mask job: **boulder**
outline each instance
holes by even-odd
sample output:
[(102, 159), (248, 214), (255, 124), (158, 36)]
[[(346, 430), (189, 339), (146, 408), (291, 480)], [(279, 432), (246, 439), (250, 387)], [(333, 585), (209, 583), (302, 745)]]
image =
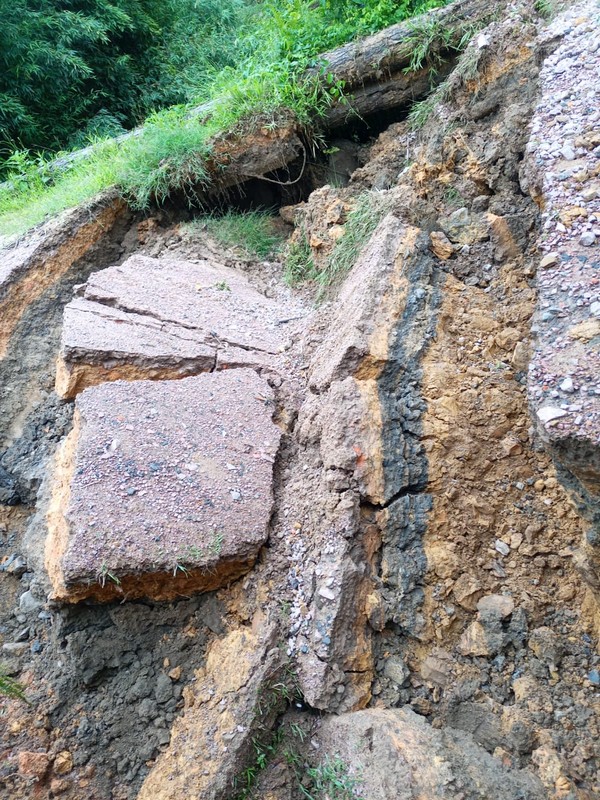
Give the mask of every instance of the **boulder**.
[(335, 764), (347, 785), (353, 785), (358, 796), (368, 798), (393, 798), (397, 800), (412, 800), (417, 796), (431, 800), (453, 800), (458, 797), (493, 797), (497, 800), (513, 800), (518, 797), (529, 800), (541, 800), (547, 796), (540, 782), (527, 770), (509, 769), (476, 743), (470, 734), (450, 728), (436, 730), (422, 717), (415, 714), (408, 706), (400, 709), (371, 709), (324, 719), (314, 740), (318, 746), (318, 764)]

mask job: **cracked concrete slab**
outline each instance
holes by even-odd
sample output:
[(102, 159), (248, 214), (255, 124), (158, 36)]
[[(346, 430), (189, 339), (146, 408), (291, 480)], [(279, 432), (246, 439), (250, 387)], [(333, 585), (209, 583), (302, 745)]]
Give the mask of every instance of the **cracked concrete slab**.
[(80, 294), (65, 309), (61, 351), (57, 367), (56, 391), (62, 398), (71, 398), (87, 387), (106, 381), (119, 380), (180, 378), (202, 372), (233, 367), (267, 367), (285, 346), (285, 334), (279, 320), (286, 316), (279, 303), (266, 297), (253, 288), (242, 273), (207, 261), (196, 263), (134, 255), (124, 263), (95, 273), (80, 290)]
[(272, 420), (273, 398), (270, 386), (251, 369), (237, 369), (171, 381), (119, 381), (88, 389), (77, 397), (74, 428), (58, 454), (49, 513), (46, 563), (55, 599), (72, 602), (85, 598), (103, 599), (143, 597), (166, 599), (221, 587), (250, 569), (267, 537), (272, 501), (272, 471), (281, 433)]

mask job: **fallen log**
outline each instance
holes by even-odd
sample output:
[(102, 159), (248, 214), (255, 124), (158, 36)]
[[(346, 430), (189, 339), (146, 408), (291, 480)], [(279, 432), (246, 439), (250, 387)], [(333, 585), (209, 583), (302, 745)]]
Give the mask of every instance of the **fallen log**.
[[(392, 26), (373, 35), (322, 54), (316, 61), (318, 65), (307, 72), (307, 77), (343, 87), (344, 100), (331, 103), (319, 125), (327, 132), (343, 126), (353, 116), (365, 117), (409, 105), (430, 93), (434, 75), (441, 81), (452, 69), (458, 52), (474, 32), (488, 23), (505, 3), (490, 4), (480, 0), (457, 0), (449, 5)], [(219, 135), (213, 142), (213, 156), (207, 166), (207, 177), (198, 190), (198, 199), (217, 193), (253, 177), (263, 176), (289, 165), (304, 154), (299, 127), (290, 120), (289, 112), (282, 108), (282, 121), (278, 131), (261, 129), (260, 123), (245, 133)], [(54, 160), (51, 169), (60, 171), (93, 153), (94, 145)], [(200, 120), (208, 118), (215, 105), (214, 101), (194, 108), (189, 115)], [(122, 142), (143, 134), (143, 126), (119, 137), (115, 141)]]

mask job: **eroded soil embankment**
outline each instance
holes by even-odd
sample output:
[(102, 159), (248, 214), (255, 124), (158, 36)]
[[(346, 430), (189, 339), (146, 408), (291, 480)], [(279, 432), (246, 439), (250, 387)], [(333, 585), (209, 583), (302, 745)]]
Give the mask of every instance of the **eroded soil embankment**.
[[(348, 223), (348, 213), (360, 193), (385, 179), (387, 214), (331, 304), (299, 323), (274, 377), (283, 442), (274, 471), (275, 500), (268, 543), (251, 574), (214, 594), (170, 604), (144, 602), (48, 611), (36, 580), (8, 626), (14, 671), (27, 682), (37, 705), (30, 710), (13, 703), (4, 741), (8, 754), (2, 779), (9, 796), (136, 797), (154, 799), (257, 797), (293, 800), (303, 795), (298, 782), (314, 793), (341, 759), (341, 779), (362, 797), (470, 797), (589, 798), (599, 793), (596, 678), (598, 665), (589, 592), (575, 569), (582, 524), (531, 428), (526, 397), (526, 371), (531, 348), (530, 327), (536, 296), (538, 209), (523, 190), (522, 160), (536, 99), (539, 64), (561, 37), (537, 38), (539, 21), (526, 3), (504, 21), (492, 24), (467, 50), (435, 115), (417, 137), (402, 123), (384, 133), (346, 190), (324, 187), (290, 215), (310, 244), (317, 264)], [(278, 294), (277, 266), (254, 265), (264, 292)], [(565, 20), (563, 33), (590, 24), (585, 5)], [(168, 234), (171, 253), (190, 256), (189, 246), (176, 230)], [(428, 769), (434, 752), (438, 769)]]

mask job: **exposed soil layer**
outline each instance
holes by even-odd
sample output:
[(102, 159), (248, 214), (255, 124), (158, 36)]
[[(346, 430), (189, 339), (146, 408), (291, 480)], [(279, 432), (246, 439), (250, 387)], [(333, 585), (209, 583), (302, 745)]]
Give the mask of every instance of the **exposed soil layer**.
[[(354, 152), (359, 165), (342, 189), (327, 185), (282, 214), (321, 268), (351, 227), (350, 215), (365, 191), (381, 211), (381, 221), (324, 303), (309, 311), (315, 285), (291, 290), (282, 281), (283, 264), (221, 252), (202, 230), (147, 221), (132, 227), (124, 245), (160, 262), (155, 283), (144, 287), (161, 333), (180, 309), (167, 294), (159, 308), (151, 289), (170, 274), (182, 281), (182, 260), (209, 260), (259, 294), (261, 308), (299, 309), (287, 326), (283, 353), (266, 346), (270, 367), (254, 364), (250, 380), (269, 386), (281, 438), (275, 463), (263, 463), (265, 493), (255, 510), (263, 525), (249, 574), (195, 599), (78, 605), (59, 609), (49, 601), (42, 559), (53, 476), (60, 475), (60, 461), (49, 468), (31, 520), (18, 505), (4, 507), (6, 551), (1, 580), (3, 650), (11, 673), (24, 682), (35, 705), (9, 702), (0, 783), (8, 798), (159, 800), (258, 798), (280, 800), (330, 796), (335, 786), (364, 799), (422, 795), (440, 800), (474, 800), (478, 797), (590, 800), (600, 794), (599, 669), (594, 574), (580, 552), (585, 525), (574, 481), (543, 447), (528, 408), (527, 383), (535, 308), (543, 314), (547, 278), (538, 297), (540, 207), (525, 155), (541, 92), (553, 91), (544, 62), (560, 44), (567, 49), (595, 42), (593, 2), (570, 7), (548, 30), (531, 5), (523, 1), (480, 32), (462, 55), (418, 134), (403, 122), (392, 125), (371, 147)], [(151, 388), (158, 393), (248, 371), (232, 369), (170, 382), (180, 374), (155, 374), (152, 384), (118, 372), (126, 346), (88, 358), (87, 344), (68, 355), (102, 368), (77, 402), (104, 395), (109, 404), (99, 425), (111, 465), (119, 452), (153, 447), (150, 433), (136, 446), (135, 407), (120, 417), (115, 398)], [(70, 404), (52, 398), (46, 432), (34, 414), (12, 446), (37, 435), (49, 454), (70, 428)], [(117, 486), (97, 497), (103, 523), (117, 514), (140, 525), (149, 509), (130, 506), (141, 498)], [(151, 431), (186, 425), (191, 439), (202, 433), (203, 417), (194, 417), (194, 397), (186, 396), (184, 412), (155, 413)], [(109, 314), (138, 315), (138, 302), (122, 303), (113, 296), (84, 298)], [(213, 410), (224, 426), (237, 405), (218, 397)], [(122, 438), (103, 431), (112, 419), (135, 429)], [(8, 475), (17, 502), (26, 460)], [(249, 396), (240, 406), (259, 423), (265, 415), (264, 396), (257, 413)], [(193, 296), (194, 331), (203, 312), (201, 291)], [(181, 572), (174, 591), (198, 588)], [(77, 488), (85, 473), (66, 476), (65, 486)], [(124, 528), (109, 556), (128, 545)], [(241, 490), (222, 478), (216, 490)], [(229, 340), (229, 320), (218, 337)], [(88, 449), (90, 464), (103, 453)], [(101, 286), (102, 271), (87, 286)], [(20, 540), (27, 523), (26, 555)], [(85, 574), (94, 583), (98, 564)]]

